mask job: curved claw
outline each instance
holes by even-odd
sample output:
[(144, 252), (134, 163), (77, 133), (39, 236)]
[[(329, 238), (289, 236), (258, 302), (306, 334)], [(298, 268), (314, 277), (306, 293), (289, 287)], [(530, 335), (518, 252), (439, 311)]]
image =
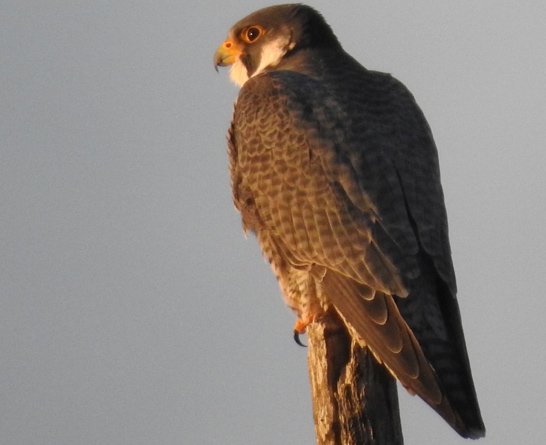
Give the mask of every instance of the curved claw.
[(299, 346), (303, 347), (307, 347), (307, 345), (301, 342), (300, 337), (300, 333), (299, 331), (295, 329), (294, 331), (294, 335), (293, 336), (294, 340)]

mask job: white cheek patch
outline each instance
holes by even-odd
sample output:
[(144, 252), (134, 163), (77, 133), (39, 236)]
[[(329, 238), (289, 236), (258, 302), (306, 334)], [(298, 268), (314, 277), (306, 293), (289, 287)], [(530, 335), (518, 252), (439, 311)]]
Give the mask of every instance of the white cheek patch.
[(290, 48), (289, 45), (289, 39), (283, 36), (264, 45), (263, 45), (260, 57), (260, 63), (253, 75), (254, 76), (260, 73), (264, 70), (269, 67), (274, 67), (279, 64), (281, 60)]
[[(251, 77), (253, 77), (263, 72), (266, 68), (273, 67), (279, 64), (281, 60), (288, 51), (292, 49), (294, 45), (287, 36), (282, 36), (277, 39), (267, 43), (262, 46), (260, 57), (260, 64)], [(249, 79), (247, 69), (239, 58), (232, 66), (230, 72), (230, 77), (232, 81), (241, 87)]]

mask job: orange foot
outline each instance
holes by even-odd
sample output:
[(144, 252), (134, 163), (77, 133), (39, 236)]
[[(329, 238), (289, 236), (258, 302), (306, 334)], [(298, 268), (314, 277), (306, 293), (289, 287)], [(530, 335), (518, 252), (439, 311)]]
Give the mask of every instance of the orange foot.
[(313, 316), (305, 320), (301, 319), (298, 319), (295, 324), (293, 329), (294, 335), (294, 339), (297, 344), (303, 347), (305, 347), (308, 345), (303, 344), (300, 339), (300, 335), (305, 333), (308, 325), (315, 321), (315, 317)]

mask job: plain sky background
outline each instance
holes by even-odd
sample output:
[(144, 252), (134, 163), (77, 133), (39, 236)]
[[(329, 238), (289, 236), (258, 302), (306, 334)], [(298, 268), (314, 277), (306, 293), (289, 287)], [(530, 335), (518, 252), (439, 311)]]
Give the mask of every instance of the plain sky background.
[[(1, 445), (64, 444), (313, 444), (314, 439), (305, 350), (295, 345), (290, 332), (295, 318), (283, 303), (269, 266), (262, 260), (255, 240), (243, 238), (239, 217), (231, 204), (225, 138), (237, 89), (229, 80), (227, 70), (215, 74), (211, 57), (233, 23), (269, 1), (44, 1), (2, 0), (0, 6), (0, 441)], [(480, 444), (543, 444), (546, 436), (546, 277), (546, 31), (543, 1), (328, 1), (308, 2), (323, 13), (347, 51), (367, 67), (392, 73), (410, 88), (428, 118), (438, 146), (464, 327), (477, 390), (489, 435)], [(429, 407), (399, 390), (405, 444), (460, 444), (465, 443)]]

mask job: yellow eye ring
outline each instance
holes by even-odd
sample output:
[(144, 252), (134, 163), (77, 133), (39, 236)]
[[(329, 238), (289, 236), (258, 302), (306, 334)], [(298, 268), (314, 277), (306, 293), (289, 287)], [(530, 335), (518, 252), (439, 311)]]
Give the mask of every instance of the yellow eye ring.
[(241, 35), (241, 39), (245, 41), (247, 43), (253, 43), (257, 40), (264, 34), (265, 30), (262, 26), (258, 25), (252, 25), (242, 30)]

